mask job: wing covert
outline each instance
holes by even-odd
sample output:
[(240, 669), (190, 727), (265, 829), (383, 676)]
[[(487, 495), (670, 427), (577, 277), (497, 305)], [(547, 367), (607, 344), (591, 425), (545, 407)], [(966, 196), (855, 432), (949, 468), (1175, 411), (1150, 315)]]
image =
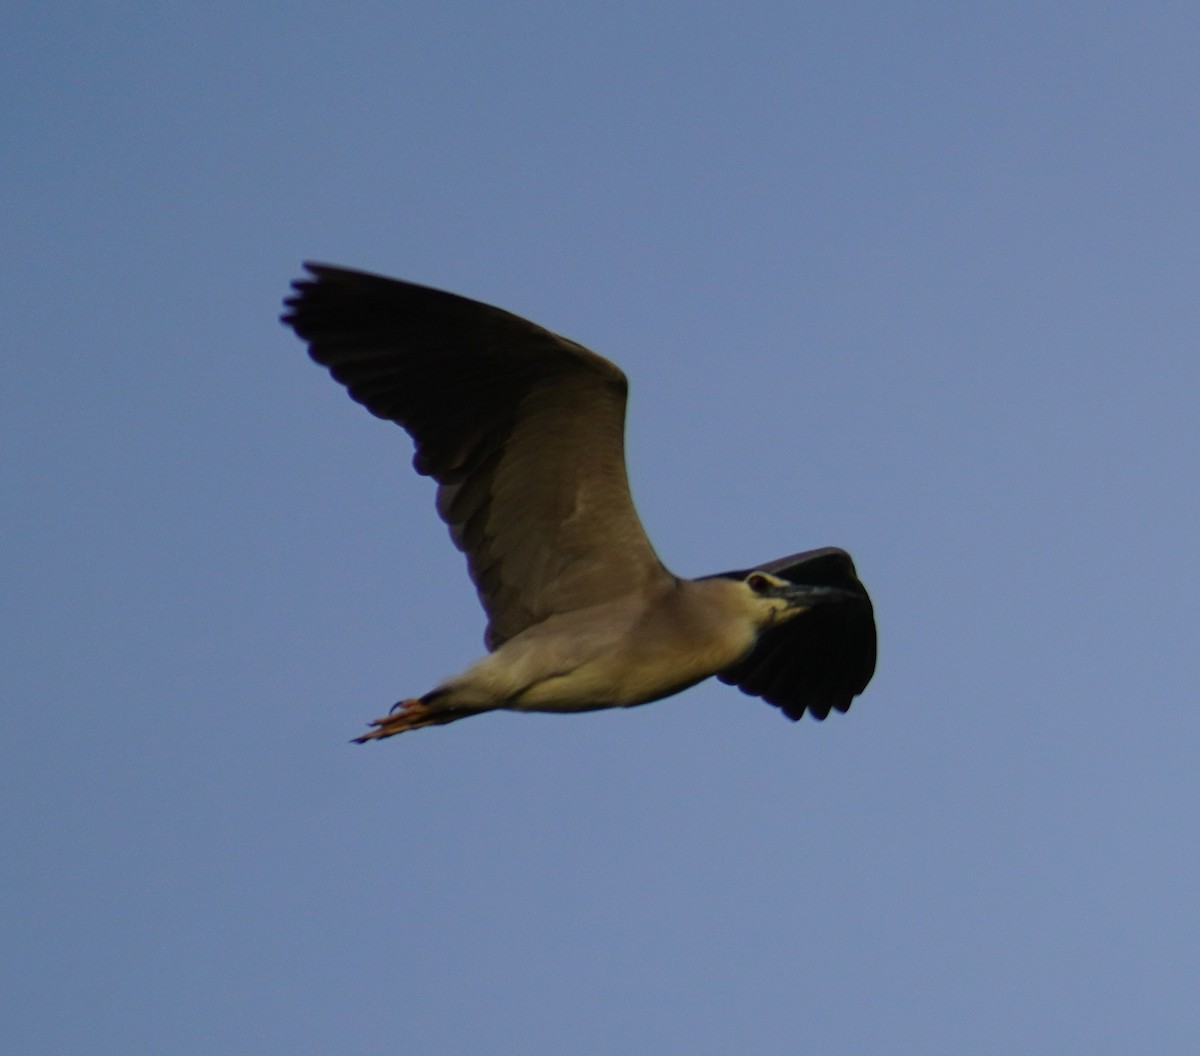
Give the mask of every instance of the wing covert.
[(313, 278), (297, 280), (283, 319), (309, 346), (310, 355), (373, 414), (402, 426), (415, 442), (414, 469), (438, 482), (437, 508), (456, 546), (466, 554), (469, 571), (490, 620), (485, 641), (491, 649), (545, 617), (633, 592), (653, 578), (667, 575), (646, 536), (630, 497), (624, 458), (625, 375), (612, 363), (580, 345), (506, 311), (439, 290), (328, 265), (305, 264)]

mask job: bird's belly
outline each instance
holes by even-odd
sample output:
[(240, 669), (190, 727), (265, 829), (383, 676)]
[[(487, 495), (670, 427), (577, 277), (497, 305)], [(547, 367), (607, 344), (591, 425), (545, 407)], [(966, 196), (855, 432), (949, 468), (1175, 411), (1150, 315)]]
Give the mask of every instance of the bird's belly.
[(530, 687), (508, 705), (511, 710), (553, 712), (580, 712), (630, 706), (651, 702), (680, 691), (700, 680), (694, 679), (680, 684), (677, 679), (666, 683), (661, 680), (626, 680), (616, 685), (604, 678), (591, 678), (580, 672), (573, 672), (569, 675), (547, 679)]
[(677, 662), (665, 665), (653, 656), (639, 655), (635, 652), (617, 658), (609, 654), (598, 657), (568, 672), (543, 679), (529, 686), (507, 705), (511, 710), (561, 712), (579, 712), (618, 707), (628, 707), (655, 701), (682, 691), (715, 674), (721, 665), (704, 657), (694, 658), (691, 664), (681, 665)]
[(662, 619), (657, 625), (644, 619), (643, 613), (617, 610), (587, 610), (552, 618), (505, 644), (476, 667), (477, 676), (484, 676), (493, 699), (503, 699), (499, 707), (523, 711), (576, 712), (643, 704), (677, 693), (719, 672), (737, 659), (753, 641), (737, 627)]

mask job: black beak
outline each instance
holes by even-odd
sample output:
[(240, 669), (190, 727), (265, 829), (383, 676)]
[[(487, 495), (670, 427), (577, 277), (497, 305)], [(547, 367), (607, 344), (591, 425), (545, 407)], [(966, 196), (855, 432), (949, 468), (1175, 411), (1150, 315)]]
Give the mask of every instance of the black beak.
[(821, 605), (840, 602), (859, 601), (859, 594), (835, 587), (799, 584), (790, 584), (777, 589), (777, 594), (788, 602), (789, 608), (799, 612)]

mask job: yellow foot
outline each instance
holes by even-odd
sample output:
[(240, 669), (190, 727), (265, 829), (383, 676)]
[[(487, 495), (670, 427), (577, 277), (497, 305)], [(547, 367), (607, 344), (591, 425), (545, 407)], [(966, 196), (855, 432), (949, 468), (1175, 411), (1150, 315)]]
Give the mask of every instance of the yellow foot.
[(353, 739), (354, 743), (364, 743), (371, 740), (383, 739), (411, 730), (427, 726), (448, 723), (474, 713), (478, 709), (460, 708), (448, 708), (443, 705), (429, 704), (416, 697), (396, 703), (387, 716), (373, 720), (368, 724), (375, 729)]
[(431, 694), (423, 701), (414, 699), (397, 703), (382, 719), (371, 720), (374, 730), (354, 739), (354, 744), (363, 744), (369, 740), (378, 740), (411, 730), (419, 730), (423, 726), (443, 726), (448, 722), (455, 722), (468, 716), (491, 711), (491, 707), (472, 707), (449, 703), (442, 699), (442, 694)]

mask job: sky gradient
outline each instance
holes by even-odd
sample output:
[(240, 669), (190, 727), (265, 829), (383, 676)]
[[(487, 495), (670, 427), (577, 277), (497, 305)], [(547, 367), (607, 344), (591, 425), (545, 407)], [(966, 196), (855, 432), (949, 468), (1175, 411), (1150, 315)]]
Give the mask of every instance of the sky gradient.
[[(1197, 850), (1200, 666), (1196, 645), (1200, 287), (1200, 10), (1193, 4), (414, 3), (43, 6), (10, 13), (0, 46), (7, 361), (0, 396), (4, 445), (3, 1003), (0, 1050), (25, 1056), (391, 1054), (1084, 1054), (1191, 1053), (1200, 1034)], [(662, 559), (679, 575), (702, 575), (826, 544), (850, 549), (876, 604), (881, 647), (876, 678), (848, 715), (797, 723), (715, 681), (646, 708), (578, 716), (490, 715), (360, 748), (346, 742), (394, 700), (424, 691), (480, 654), (483, 617), (401, 431), (355, 407), (276, 318), (302, 259), (326, 260), (435, 285), (521, 313), (616, 360), (630, 377), (629, 466), (635, 499)]]

